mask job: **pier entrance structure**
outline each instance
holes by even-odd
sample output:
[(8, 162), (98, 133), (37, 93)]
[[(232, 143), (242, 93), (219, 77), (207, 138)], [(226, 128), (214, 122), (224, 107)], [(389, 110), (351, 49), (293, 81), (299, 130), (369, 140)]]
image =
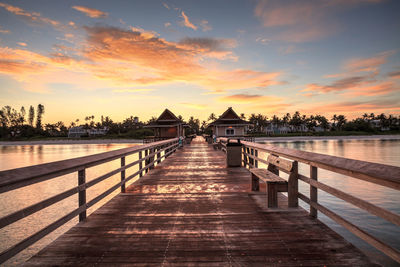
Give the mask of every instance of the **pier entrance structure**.
[[(400, 224), (399, 215), (379, 207), (318, 181), (317, 168), (322, 168), (351, 177), (399, 190), (400, 167), (373, 163), (242, 141), (242, 167), (226, 167), (226, 138), (219, 138), (221, 150), (215, 150), (200, 137), (196, 137), (190, 145), (179, 148), (177, 138), (83, 157), (0, 172), (0, 192), (6, 192), (46, 180), (56, 178), (67, 173), (77, 173), (78, 186), (8, 215), (0, 219), (0, 228), (8, 225), (75, 194), (79, 196), (79, 204), (76, 209), (29, 237), (0, 253), (0, 264), (71, 219), (79, 216), (79, 223), (58, 238), (26, 262), (23, 266), (108, 266), (112, 265), (181, 266), (376, 266), (357, 248), (317, 219), (318, 212), (322, 212), (400, 263), (400, 252), (389, 246), (322, 205), (318, 201), (317, 188), (397, 225)], [(252, 177), (248, 168), (263, 168), (262, 163), (275, 165), (275, 169), (268, 168), (278, 176), (280, 171), (289, 170), (288, 192), (289, 198), (278, 192), (275, 208), (268, 207), (264, 184), (259, 184), (259, 191), (251, 191)], [(121, 181), (93, 199), (87, 199), (85, 190), (116, 174), (121, 175)], [(121, 160), (121, 167), (86, 181), (86, 169), (112, 160)], [(120, 188), (121, 192), (87, 217), (85, 211), (105, 196)], [(310, 165), (310, 177), (297, 172), (295, 161)], [(297, 191), (297, 184), (299, 180), (310, 184), (310, 197)], [(297, 198), (310, 205), (310, 213), (297, 205)], [(128, 156), (138, 153), (138, 160), (128, 161)], [(133, 178), (138, 180), (125, 188), (125, 183)], [(133, 165), (137, 167), (132, 174), (127, 172)], [(266, 160), (265, 152), (275, 155)]]
[(154, 131), (156, 141), (157, 140), (180, 137), (181, 136), (185, 136), (185, 133), (184, 128), (187, 127), (185, 123), (180, 119), (173, 114), (169, 109), (165, 109), (162, 113), (158, 118), (158, 119), (149, 125), (144, 127), (153, 129)]
[(218, 119), (209, 124), (209, 127), (211, 127), (214, 135), (217, 137), (240, 137), (245, 136), (248, 128), (251, 124), (248, 122), (240, 118), (232, 108), (233, 107), (229, 107)]

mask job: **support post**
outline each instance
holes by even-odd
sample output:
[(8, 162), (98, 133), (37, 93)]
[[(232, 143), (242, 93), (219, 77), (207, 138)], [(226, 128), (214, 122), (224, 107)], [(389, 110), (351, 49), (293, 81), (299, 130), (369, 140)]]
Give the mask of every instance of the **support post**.
[(157, 164), (160, 164), (161, 162), (161, 153), (159, 152), (161, 148), (159, 146), (157, 149), (158, 153), (157, 154)]
[[(83, 169), (78, 171), (78, 187), (79, 185), (78, 201), (79, 207), (84, 206), (86, 206), (86, 178), (85, 169)], [(80, 213), (79, 216), (79, 222), (84, 221), (86, 218), (86, 209)]]
[[(123, 170), (121, 172), (121, 181), (124, 181), (125, 180), (125, 176), (126, 172), (127, 171)], [(121, 157), (121, 167), (124, 167), (125, 165), (125, 157)], [(124, 193), (125, 193), (125, 183), (121, 184), (121, 192)]]
[[(254, 151), (254, 156), (257, 157), (258, 157), (258, 151), (256, 148)], [(255, 168), (258, 168), (258, 160), (255, 160)]]
[[(254, 161), (255, 163), (254, 158), (251, 158), (250, 161), (252, 165), (252, 167), (255, 167)], [(254, 156), (254, 150), (252, 147), (250, 151), (251, 151), (251, 156)]]
[[(143, 175), (143, 170), (142, 172), (143, 165), (143, 161), (140, 161), (139, 164), (139, 171), (140, 169), (139, 177), (142, 177)], [(139, 160), (143, 159), (142, 158), (142, 151), (139, 151)]]
[[(155, 164), (154, 160), (155, 156), (150, 156), (152, 157), (148, 160), (153, 164), (150, 166), (150, 169), (154, 169), (154, 162)], [(149, 153), (152, 154), (154, 154), (152, 153), (156, 151), (154, 150), (156, 149), (152, 148)]]
[[(145, 151), (145, 158), (149, 155), (147, 154), (149, 154), (147, 148)], [(145, 159), (145, 167), (147, 164), (148, 166), (149, 160), (150, 159)], [(147, 173), (149, 169), (148, 167), (145, 171), (145, 173)]]
[(292, 171), (289, 176), (288, 181), (288, 206), (291, 207), (298, 207), (298, 162), (296, 161), (293, 162), (293, 167)]
[(242, 155), (243, 153), (244, 166), (246, 169), (249, 165), (248, 164), (248, 160), (246, 154), (246, 147), (243, 145), (242, 149), (243, 151)]
[[(310, 201), (313, 202), (317, 203), (318, 201), (318, 189), (310, 184)], [(310, 178), (313, 180), (317, 181), (318, 179), (318, 171), (317, 167), (313, 166), (310, 166)], [(314, 218), (317, 218), (318, 216), (318, 210), (312, 206), (310, 204), (310, 216)]]

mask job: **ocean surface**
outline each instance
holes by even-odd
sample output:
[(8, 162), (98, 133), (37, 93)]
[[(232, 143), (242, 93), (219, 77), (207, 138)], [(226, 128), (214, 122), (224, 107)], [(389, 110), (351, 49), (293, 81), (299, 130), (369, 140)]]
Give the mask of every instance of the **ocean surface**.
[[(283, 142), (270, 143), (273, 145), (355, 159), (392, 165), (400, 166), (400, 140), (319, 140), (317, 141)], [(104, 152), (131, 146), (135, 144), (72, 144), (70, 145), (35, 145), (13, 146), (0, 146), (0, 170), (5, 170)], [(359, 209), (319, 190), (318, 200), (323, 205), (395, 248), (400, 249), (400, 229), (396, 226)], [(352, 178), (319, 169), (318, 179), (322, 182), (375, 204), (400, 214), (400, 193), (394, 190)], [(78, 206), (77, 195), (69, 198), (0, 230), (0, 252), (44, 227), (53, 221), (68, 213)], [(6, 193), (0, 194), (0, 217), (15, 211), (77, 185), (77, 173), (72, 173), (52, 180), (43, 182)], [(319, 219), (357, 246), (374, 260), (385, 266), (399, 266), (395, 262), (367, 244), (319, 212)], [(16, 266), (25, 261), (61, 234), (77, 223), (77, 219), (73, 219), (62, 227), (8, 261), (4, 266)], [(91, 199), (118, 182), (120, 176), (116, 175), (87, 190), (87, 200)], [(118, 168), (120, 164), (120, 160), (116, 160), (87, 170), (87, 181), (97, 177), (107, 171)], [(89, 210), (88, 215), (117, 194), (119, 190), (115, 192)], [(299, 181), (299, 191), (308, 196), (309, 194), (309, 185)], [(309, 167), (299, 163), (299, 172), (309, 177)], [(137, 167), (133, 167), (127, 171), (128, 175), (137, 171)], [(127, 163), (135, 160), (136, 155), (127, 158)], [(309, 210), (308, 205), (300, 201), (300, 205)], [(259, 156), (267, 157), (260, 152)]]

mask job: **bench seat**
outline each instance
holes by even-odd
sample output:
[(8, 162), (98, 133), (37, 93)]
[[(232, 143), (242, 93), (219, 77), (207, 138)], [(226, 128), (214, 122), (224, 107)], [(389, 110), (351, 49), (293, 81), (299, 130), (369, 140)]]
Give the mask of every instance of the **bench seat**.
[(284, 179), (266, 169), (258, 168), (251, 168), (250, 171), (252, 174), (252, 191), (259, 191), (259, 179), (266, 183), (267, 187), (267, 203), (269, 208), (277, 207), (278, 202), (277, 201), (277, 192), (288, 192), (288, 182)]

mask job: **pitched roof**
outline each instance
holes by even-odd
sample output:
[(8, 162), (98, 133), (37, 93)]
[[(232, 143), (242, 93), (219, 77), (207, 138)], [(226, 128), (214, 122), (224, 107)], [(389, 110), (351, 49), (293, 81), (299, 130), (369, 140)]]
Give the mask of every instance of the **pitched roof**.
[(160, 126), (162, 127), (171, 126), (175, 126), (181, 124), (185, 127), (184, 122), (174, 115), (169, 109), (165, 109), (161, 114), (156, 121), (153, 122), (146, 126), (144, 127), (149, 128), (150, 128), (154, 126), (156, 127)]
[(171, 121), (172, 123), (172, 121), (183, 122), (173, 114), (169, 109), (165, 109), (161, 115), (160, 115), (156, 121), (159, 122), (163, 121), (163, 122), (167, 121)]
[(235, 124), (246, 125), (250, 124), (250, 123), (240, 118), (237, 114), (232, 108), (233, 107), (229, 107), (218, 119), (213, 122), (209, 124), (209, 126), (213, 125), (228, 124)]

